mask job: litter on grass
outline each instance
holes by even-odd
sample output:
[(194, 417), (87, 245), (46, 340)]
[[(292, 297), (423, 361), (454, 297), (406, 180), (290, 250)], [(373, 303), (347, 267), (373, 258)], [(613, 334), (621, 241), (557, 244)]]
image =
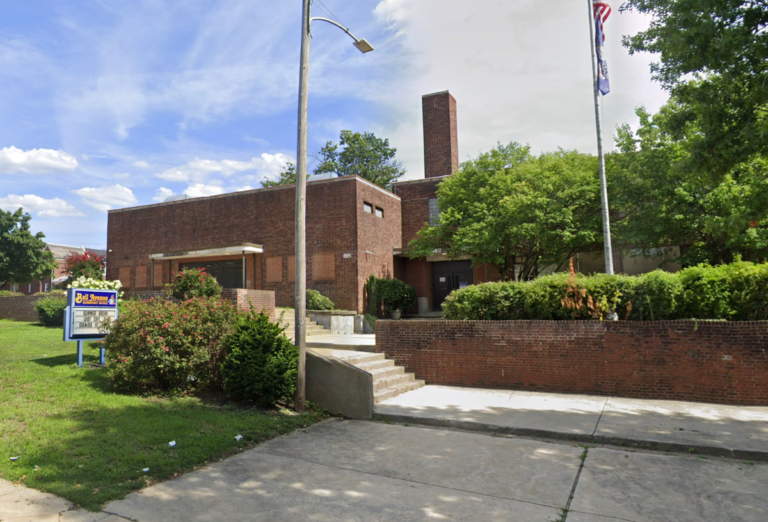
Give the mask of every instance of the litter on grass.
[(176, 442), (175, 440), (168, 443), (169, 448), (170, 447), (172, 447), (176, 446)]
[(18, 456), (14, 457), (10, 457), (11, 462), (12, 461), (16, 461), (19, 460), (20, 457)]
[(243, 439), (243, 436), (238, 434), (238, 435), (234, 437), (237, 442), (238, 440), (238, 442)]
[(145, 473), (147, 473), (148, 472), (150, 468), (144, 468), (141, 470)]

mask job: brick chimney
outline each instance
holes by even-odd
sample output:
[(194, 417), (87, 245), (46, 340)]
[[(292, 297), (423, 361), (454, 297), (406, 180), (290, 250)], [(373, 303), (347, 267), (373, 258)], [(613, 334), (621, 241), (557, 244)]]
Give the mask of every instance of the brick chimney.
[(457, 119), (456, 106), (456, 99), (447, 91), (424, 95), (422, 99), (424, 144), (425, 176), (427, 178), (448, 175), (458, 170), (459, 163), (458, 158)]

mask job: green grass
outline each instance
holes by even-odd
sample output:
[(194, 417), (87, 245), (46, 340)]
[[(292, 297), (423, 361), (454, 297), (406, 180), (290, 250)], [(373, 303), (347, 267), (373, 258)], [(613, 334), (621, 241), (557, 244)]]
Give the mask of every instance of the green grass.
[[(283, 411), (264, 412), (237, 405), (189, 397), (171, 399), (122, 395), (111, 391), (105, 368), (88, 368), (98, 361), (97, 343), (86, 343), (83, 370), (76, 366), (76, 342), (63, 343), (61, 328), (46, 328), (37, 324), (0, 320), (0, 477), (61, 496), (89, 510), (98, 510), (103, 503), (124, 497), (129, 492), (178, 475), (230, 455), (274, 437), (317, 422), (324, 416), (316, 411), (298, 415)], [(239, 434), (244, 437), (239, 443), (233, 438)], [(172, 448), (167, 443), (173, 440), (178, 444)]]

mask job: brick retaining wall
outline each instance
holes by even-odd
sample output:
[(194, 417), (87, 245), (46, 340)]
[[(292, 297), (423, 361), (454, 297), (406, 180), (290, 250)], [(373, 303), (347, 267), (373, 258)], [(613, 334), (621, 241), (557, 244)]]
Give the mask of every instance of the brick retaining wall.
[(10, 319), (20, 321), (25, 321), (38, 322), (39, 318), (37, 312), (34, 307), (37, 300), (47, 296), (17, 296), (15, 297), (0, 297), (0, 319)]
[(271, 291), (244, 289), (222, 289), (222, 297), (236, 303), (239, 309), (244, 310), (250, 310), (252, 304), (254, 312), (259, 313), (263, 312), (270, 317), (270, 321), (274, 322), (275, 318), (275, 292)]
[(768, 405), (768, 322), (711, 322), (677, 321), (642, 322), (626, 321), (406, 321), (378, 321), (376, 325), (376, 352), (382, 352), (429, 384), (604, 395), (640, 398), (695, 401), (748, 405)]

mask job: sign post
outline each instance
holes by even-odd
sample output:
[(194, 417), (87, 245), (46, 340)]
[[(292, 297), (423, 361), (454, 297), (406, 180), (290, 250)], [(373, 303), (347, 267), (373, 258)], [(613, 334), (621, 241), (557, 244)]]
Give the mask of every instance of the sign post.
[[(77, 341), (77, 365), (82, 368), (83, 356), (83, 340), (103, 339), (105, 333), (101, 326), (106, 320), (113, 321), (118, 318), (118, 290), (101, 290), (69, 288), (67, 295), (67, 305), (64, 316), (64, 341)], [(103, 345), (100, 350), (100, 364), (105, 364), (105, 350)]]

